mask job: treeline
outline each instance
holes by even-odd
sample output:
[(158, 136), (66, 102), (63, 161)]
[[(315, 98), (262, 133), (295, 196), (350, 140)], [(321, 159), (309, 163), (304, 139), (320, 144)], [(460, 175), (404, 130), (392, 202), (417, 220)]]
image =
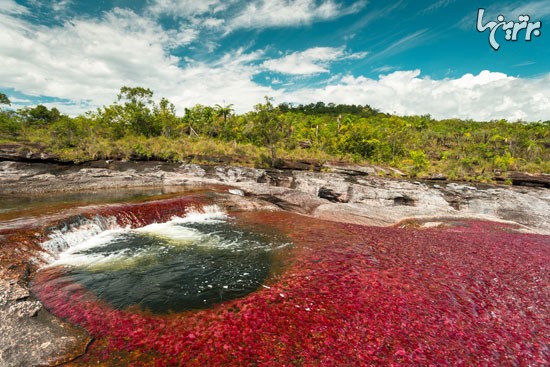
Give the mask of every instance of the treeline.
[[(65, 159), (76, 161), (103, 159), (160, 159), (170, 161), (188, 161), (190, 157), (227, 156), (237, 161), (258, 165), (275, 165), (280, 158), (290, 159), (339, 160), (390, 166), (403, 171), (411, 177), (440, 173), (451, 179), (489, 181), (501, 173), (514, 170), (538, 173), (550, 173), (550, 122), (511, 123), (504, 120), (487, 122), (467, 121), (457, 119), (435, 120), (428, 116), (399, 116), (384, 114), (367, 105), (338, 105), (321, 103), (294, 106), (287, 104), (276, 106), (267, 98), (248, 113), (235, 115), (233, 105), (197, 106), (185, 109), (184, 116), (176, 116), (174, 105), (163, 97), (157, 104), (150, 89), (122, 87), (116, 101), (110, 105), (76, 117), (70, 117), (41, 105), (17, 110), (0, 109), (0, 142), (36, 142)], [(0, 93), (0, 103), (9, 104), (9, 99)]]

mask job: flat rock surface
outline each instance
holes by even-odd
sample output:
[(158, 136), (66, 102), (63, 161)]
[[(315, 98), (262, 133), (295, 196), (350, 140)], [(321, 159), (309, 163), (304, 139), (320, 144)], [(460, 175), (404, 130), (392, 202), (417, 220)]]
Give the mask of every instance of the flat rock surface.
[(85, 352), (87, 346), (91, 340), (86, 332), (56, 318), (42, 308), (41, 303), (31, 297), (25, 285), (21, 285), (7, 274), (3, 273), (0, 279), (0, 366), (13, 367), (25, 367), (43, 365), (57, 365), (71, 360)]
[(249, 195), (257, 195), (286, 210), (292, 210), (322, 218), (371, 225), (392, 225), (408, 219), (436, 217), (464, 217), (517, 223), (529, 231), (550, 234), (550, 190), (539, 187), (517, 187), (501, 185), (479, 185), (459, 183), (401, 180), (370, 176), (370, 169), (335, 166), (333, 172), (321, 172), (265, 169), (225, 166), (203, 166), (192, 164), (171, 164), (159, 162), (94, 162), (80, 166), (0, 161), (0, 195), (23, 194), (40, 194), (70, 191), (183, 185), (220, 184), (229, 185), (242, 190)]
[[(93, 162), (78, 166), (47, 163), (3, 161), (0, 165), (0, 195), (19, 195), (23, 196), (91, 190), (190, 185), (227, 185), (227, 193), (219, 197), (224, 206), (245, 210), (270, 210), (283, 209), (330, 220), (367, 225), (386, 226), (412, 221), (429, 227), (439, 225), (449, 218), (472, 218), (518, 224), (519, 230), (550, 235), (550, 190), (540, 187), (515, 187), (500, 185), (478, 185), (441, 181), (433, 182), (390, 179), (373, 176), (373, 169), (336, 165), (328, 172), (264, 169), (224, 166), (203, 166), (191, 164), (172, 164), (157, 162)], [(91, 339), (85, 332), (53, 317), (28, 292), (28, 270), (11, 271), (4, 265), (0, 269), (0, 366), (32, 366), (61, 364), (83, 353)]]

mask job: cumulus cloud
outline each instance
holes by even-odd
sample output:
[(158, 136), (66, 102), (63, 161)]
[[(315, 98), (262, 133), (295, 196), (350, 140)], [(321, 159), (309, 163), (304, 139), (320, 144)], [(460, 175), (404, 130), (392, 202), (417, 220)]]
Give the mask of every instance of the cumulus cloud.
[(477, 75), (468, 74), (456, 79), (435, 80), (428, 77), (420, 78), (420, 70), (398, 71), (372, 79), (364, 77), (345, 76), (337, 82), (322, 88), (312, 89), (302, 89), (283, 96), (291, 101), (307, 103), (319, 100), (341, 103), (368, 104), (385, 112), (403, 115), (415, 115), (430, 114), (437, 119), (450, 118), (472, 119), (484, 121), (505, 118), (512, 121), (521, 120), (535, 121), (548, 119), (550, 115), (550, 74), (534, 79), (514, 78), (498, 72), (483, 71)]
[(2, 54), (0, 61), (0, 78), (3, 87), (11, 87), (30, 95), (44, 95), (72, 99), (76, 96), (91, 99), (96, 105), (110, 102), (118, 89), (124, 85), (135, 84), (157, 86), (173, 83), (181, 78), (181, 73), (177, 65), (180, 60), (167, 52), (168, 48), (188, 42), (193, 37), (193, 33), (165, 31), (157, 24), (128, 10), (114, 9), (99, 20), (89, 19), (74, 19), (60, 26), (48, 27), (30, 24), (17, 18), (9, 18), (10, 22), (0, 22), (0, 47)]
[(30, 96), (47, 96), (71, 100), (73, 104), (59, 103), (58, 108), (66, 113), (77, 114), (112, 102), (121, 86), (143, 86), (153, 89), (158, 97), (163, 96), (176, 103), (181, 110), (196, 103), (211, 104), (220, 103), (224, 100), (247, 108), (257, 103), (263, 95), (277, 95), (269, 88), (256, 84), (252, 80), (257, 68), (250, 64), (261, 56), (261, 51), (247, 53), (242, 49), (227, 54), (217, 61), (209, 64), (198, 61), (182, 66), (182, 60), (170, 54), (170, 49), (178, 43), (186, 42), (193, 37), (193, 33), (178, 32), (179, 40), (173, 31), (165, 30), (152, 20), (123, 9), (114, 9), (99, 19), (74, 19), (60, 26), (49, 27), (31, 24), (19, 18), (7, 17), (0, 23), (0, 87), (11, 88)]
[[(356, 104), (367, 104), (386, 112), (402, 114), (430, 114), (437, 118), (461, 117), (482, 120), (501, 119), (549, 120), (550, 112), (550, 75), (530, 79), (513, 77), (500, 73), (485, 71), (477, 75), (467, 74), (459, 78), (438, 80), (420, 76), (420, 71), (396, 71), (389, 73), (389, 69), (379, 69), (385, 73), (375, 79), (362, 76), (342, 76), (329, 73), (331, 64), (342, 60), (365, 57), (364, 53), (350, 53), (343, 47), (315, 47), (299, 52), (294, 52), (273, 60), (266, 60), (266, 51), (242, 48), (230, 51), (216, 59), (208, 62), (189, 58), (182, 59), (171, 55), (172, 48), (190, 42), (198, 36), (194, 29), (165, 30), (153, 18), (137, 14), (129, 10), (116, 9), (103, 14), (100, 19), (74, 18), (60, 25), (50, 26), (32, 24), (16, 15), (27, 13), (26, 9), (9, 0), (0, 3), (0, 88), (12, 88), (27, 96), (50, 96), (64, 101), (49, 104), (66, 113), (78, 114), (112, 102), (121, 86), (141, 86), (151, 88), (157, 97), (166, 97), (176, 104), (178, 111), (198, 103), (211, 105), (224, 102), (233, 104), (238, 112), (247, 112), (266, 95), (274, 97), (277, 102), (309, 103), (319, 101)], [(286, 90), (284, 83), (277, 89), (258, 83), (258, 75), (267, 70), (292, 75), (327, 74), (324, 86), (313, 88), (294, 86), (292, 90)], [(273, 79), (273, 86), (279, 79)]]
[(269, 70), (285, 74), (291, 74), (295, 75), (306, 74), (322, 73), (330, 71), (326, 67), (327, 62), (334, 60), (343, 55), (343, 48), (317, 47), (301, 52), (295, 52), (278, 59), (273, 59), (265, 61), (262, 66)]

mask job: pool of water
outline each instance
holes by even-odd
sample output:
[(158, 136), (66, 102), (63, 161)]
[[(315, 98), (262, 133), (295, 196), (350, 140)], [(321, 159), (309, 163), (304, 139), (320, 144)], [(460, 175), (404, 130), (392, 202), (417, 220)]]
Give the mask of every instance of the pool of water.
[[(214, 205), (199, 212), (193, 211), (182, 217), (176, 217), (165, 223), (157, 223), (134, 229), (120, 227), (104, 231), (90, 237), (61, 253), (49, 267), (63, 267), (63, 275), (51, 280), (67, 284), (71, 287), (77, 283), (118, 309), (123, 309), (135, 306), (154, 313), (178, 312), (186, 310), (205, 308), (224, 301), (241, 297), (259, 288), (270, 273), (274, 253), (290, 244), (284, 238), (239, 228), (230, 217)], [(50, 244), (44, 246), (56, 247)]]

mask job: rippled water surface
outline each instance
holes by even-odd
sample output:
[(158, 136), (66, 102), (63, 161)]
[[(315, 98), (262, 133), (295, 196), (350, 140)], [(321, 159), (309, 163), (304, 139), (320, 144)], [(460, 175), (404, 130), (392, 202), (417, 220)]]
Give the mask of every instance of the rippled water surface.
[(270, 272), (273, 252), (289, 244), (276, 237), (240, 229), (222, 212), (216, 211), (215, 207), (206, 213), (193, 212), (183, 217), (177, 217), (166, 223), (153, 224), (137, 229), (119, 228), (102, 232), (60, 254), (58, 259), (51, 265), (66, 267), (66, 273), (55, 281), (80, 284), (115, 307), (121, 309), (135, 305), (155, 313), (202, 308), (227, 300), (243, 296), (260, 287)]

